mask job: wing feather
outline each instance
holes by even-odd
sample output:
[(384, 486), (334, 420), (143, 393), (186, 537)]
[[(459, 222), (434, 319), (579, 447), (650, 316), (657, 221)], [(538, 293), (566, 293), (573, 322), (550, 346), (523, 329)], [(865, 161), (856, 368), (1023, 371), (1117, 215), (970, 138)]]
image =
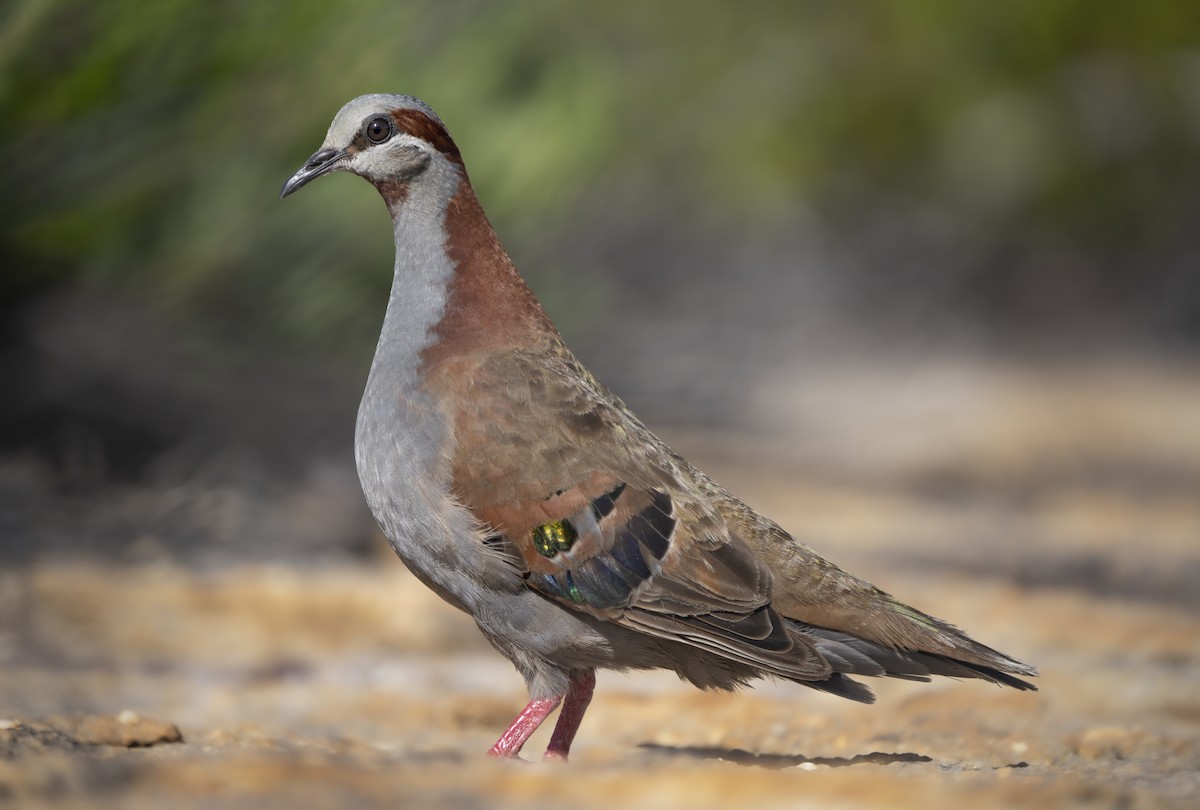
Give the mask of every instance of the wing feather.
[[(687, 644), (790, 678), (809, 680), (827, 677), (831, 669), (812, 644), (794, 631), (771, 606), (771, 575), (767, 567), (711, 507), (682, 495), (678, 477), (691, 469), (664, 449), (621, 405), (566, 354), (558, 358), (564, 365), (537, 361), (516, 351), (487, 357), (475, 369), (455, 425), (461, 451), (454, 459), (455, 494), (490, 531), (504, 537), (525, 565), (526, 585), (563, 605), (653, 636)], [(512, 385), (513, 377), (529, 382)]]
[(454, 371), (432, 385), (461, 385), (454, 414), (457, 448), (451, 461), (455, 497), (474, 514), (488, 539), (502, 536), (528, 586), (562, 605), (655, 637), (687, 644), (735, 661), (859, 700), (869, 700), (870, 692), (839, 673), (925, 678), (930, 674), (964, 674), (1032, 688), (1005, 673), (1036, 674), (1036, 670), (978, 643), (946, 623), (923, 614), (835, 566), (727, 493), (660, 442), (557, 342), (537, 352), (507, 349), (461, 359)]

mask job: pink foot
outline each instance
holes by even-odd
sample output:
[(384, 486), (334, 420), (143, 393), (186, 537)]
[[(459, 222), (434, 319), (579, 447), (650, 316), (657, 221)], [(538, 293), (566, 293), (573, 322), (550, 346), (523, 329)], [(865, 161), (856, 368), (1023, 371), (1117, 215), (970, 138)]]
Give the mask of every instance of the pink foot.
[(564, 762), (568, 760), (569, 750), (592, 697), (595, 685), (595, 671), (587, 670), (575, 674), (572, 678), (552, 737), (544, 756), (544, 760)]
[(562, 700), (561, 696), (531, 700), (500, 738), (491, 748), (488, 753), (492, 758), (513, 759), (517, 758), (524, 744)]
[(567, 761), (571, 745), (592, 697), (595, 685), (594, 670), (575, 671), (572, 676), (565, 696), (532, 699), (488, 752), (492, 758), (517, 759), (523, 746), (554, 709), (563, 703), (563, 707), (544, 757), (546, 761)]

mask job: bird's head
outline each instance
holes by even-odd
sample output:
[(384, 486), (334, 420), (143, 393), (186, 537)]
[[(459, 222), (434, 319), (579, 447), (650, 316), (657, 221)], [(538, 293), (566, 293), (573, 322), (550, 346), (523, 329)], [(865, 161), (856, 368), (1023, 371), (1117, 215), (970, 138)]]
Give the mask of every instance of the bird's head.
[(285, 197), (322, 175), (340, 171), (348, 171), (363, 177), (374, 184), (390, 205), (404, 200), (410, 183), (434, 167), (462, 170), (462, 160), (457, 148), (437, 114), (421, 100), (410, 96), (382, 94), (363, 95), (347, 103), (336, 115), (321, 147), (283, 185), (280, 196)]

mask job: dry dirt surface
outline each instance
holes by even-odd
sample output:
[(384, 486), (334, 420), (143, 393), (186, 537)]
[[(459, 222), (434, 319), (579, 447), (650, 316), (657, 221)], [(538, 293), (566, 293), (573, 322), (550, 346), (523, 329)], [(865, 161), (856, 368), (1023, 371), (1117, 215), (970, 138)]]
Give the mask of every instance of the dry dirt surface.
[[(731, 695), (698, 692), (664, 673), (603, 674), (569, 766), (540, 763), (548, 728), (526, 746), (530, 763), (492, 762), (483, 754), (526, 699), (519, 676), (480, 637), (471, 622), (433, 597), (384, 550), (359, 564), (186, 567), (170, 563), (121, 568), (63, 558), (0, 571), (0, 806), (161, 808), (224, 807), (654, 808), (941, 807), (1200, 807), (1200, 546), (1200, 385), (1173, 383), (1133, 401), (1127, 414), (1105, 399), (1098, 426), (1071, 419), (1063, 430), (1047, 430), (1036, 400), (990, 420), (989, 439), (952, 424), (944, 434), (960, 442), (925, 464), (905, 461), (873, 478), (853, 471), (812, 473), (781, 462), (748, 438), (678, 435), (675, 443), (727, 485), (845, 567), (1041, 669), (1038, 693), (1019, 693), (978, 682), (872, 682), (880, 701), (865, 707), (782, 682)], [(1073, 407), (1062, 391), (1050, 397), (1047, 413)], [(1099, 401), (1083, 388), (1078, 404)]]

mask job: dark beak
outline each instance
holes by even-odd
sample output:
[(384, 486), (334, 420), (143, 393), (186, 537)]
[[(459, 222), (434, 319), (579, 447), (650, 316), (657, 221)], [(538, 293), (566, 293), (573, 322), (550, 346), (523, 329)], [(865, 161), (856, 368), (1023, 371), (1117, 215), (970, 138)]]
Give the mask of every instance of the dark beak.
[(328, 148), (319, 151), (312, 155), (298, 171), (283, 185), (280, 194), (281, 199), (287, 196), (318, 177), (338, 169), (340, 163), (347, 155), (347, 151)]

